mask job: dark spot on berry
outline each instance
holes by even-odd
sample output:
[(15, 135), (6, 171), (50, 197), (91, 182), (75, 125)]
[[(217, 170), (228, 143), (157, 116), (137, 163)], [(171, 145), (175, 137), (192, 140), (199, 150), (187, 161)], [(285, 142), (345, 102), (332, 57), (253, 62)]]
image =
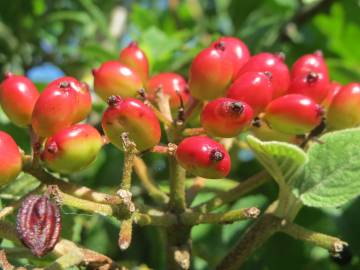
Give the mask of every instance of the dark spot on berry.
[(240, 102), (231, 102), (229, 107), (230, 107), (231, 112), (235, 114), (241, 114), (244, 110), (244, 105)]
[(110, 106), (114, 106), (118, 104), (121, 100), (121, 98), (119, 96), (111, 95), (107, 100), (108, 105)]
[(272, 72), (268, 71), (264, 71), (263, 74), (268, 77), (269, 80), (271, 81), (273, 79)]
[(47, 148), (47, 151), (52, 154), (54, 154), (58, 151), (58, 147), (56, 143), (55, 142), (51, 143)]
[(261, 126), (261, 121), (259, 117), (255, 117), (252, 122), (252, 126), (258, 128), (262, 127)]
[(61, 83), (60, 81), (59, 87), (62, 88), (66, 88), (70, 86), (70, 83), (67, 81), (62, 81)]
[(217, 149), (213, 149), (212, 151), (211, 149), (210, 156), (210, 160), (217, 162), (218, 162), (224, 159), (225, 156), (224, 153)]
[(319, 78), (319, 74), (315, 72), (309, 72), (306, 77), (306, 82), (310, 84), (315, 83)]
[(217, 42), (214, 44), (214, 48), (218, 50), (225, 51), (225, 47), (226, 49), (225, 44), (223, 41), (219, 41), (221, 42)]

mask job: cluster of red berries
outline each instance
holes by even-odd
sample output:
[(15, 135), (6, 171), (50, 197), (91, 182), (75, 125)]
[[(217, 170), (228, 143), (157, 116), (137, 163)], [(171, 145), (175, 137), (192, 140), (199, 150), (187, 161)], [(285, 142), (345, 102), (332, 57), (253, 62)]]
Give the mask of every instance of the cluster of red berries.
[[(263, 140), (283, 140), (295, 142), (299, 135), (307, 134), (325, 122), (327, 129), (339, 129), (357, 126), (360, 122), (360, 83), (353, 83), (343, 86), (330, 80), (327, 66), (320, 52), (304, 55), (295, 62), (290, 71), (284, 60), (283, 54), (261, 53), (251, 56), (247, 47), (241, 40), (233, 37), (221, 37), (199, 53), (194, 59), (190, 67), (188, 83), (181, 75), (174, 73), (163, 73), (150, 77), (148, 60), (144, 52), (133, 42), (121, 52), (118, 60), (104, 62), (99, 68), (93, 70), (95, 93), (109, 104), (102, 117), (102, 128), (108, 140), (123, 151), (125, 146), (121, 136), (126, 131), (140, 152), (159, 144), (161, 137), (161, 130), (159, 121), (151, 107), (145, 104), (139, 98), (139, 90), (145, 89), (147, 99), (155, 104), (158, 89), (168, 96), (172, 113), (176, 113), (178, 109), (188, 105), (190, 100), (198, 100), (205, 104), (200, 115), (200, 121), (205, 133), (210, 136), (224, 138), (234, 137), (245, 131), (251, 132)], [(2, 108), (12, 122), (19, 126), (30, 126), (41, 142), (41, 159), (46, 167), (61, 173), (70, 173), (83, 169), (93, 161), (103, 145), (104, 140), (98, 131), (88, 124), (80, 124), (91, 111), (91, 98), (89, 87), (72, 77), (64, 77), (51, 82), (40, 95), (33, 83), (25, 77), (8, 73), (0, 88), (0, 100)], [(226, 176), (230, 170), (231, 161), (226, 149), (217, 141), (207, 136), (194, 136), (183, 139), (179, 144), (176, 153), (176, 157), (181, 166), (194, 175), (210, 178), (218, 178)], [(6, 183), (15, 177), (21, 171), (21, 154), (16, 144), (11, 137), (0, 131), (0, 184)]]

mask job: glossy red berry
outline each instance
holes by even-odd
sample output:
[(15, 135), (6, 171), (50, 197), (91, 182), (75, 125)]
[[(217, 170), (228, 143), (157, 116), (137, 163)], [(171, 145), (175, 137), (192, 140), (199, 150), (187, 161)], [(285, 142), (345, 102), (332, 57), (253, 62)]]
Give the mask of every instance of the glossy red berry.
[(6, 184), (16, 178), (20, 172), (22, 167), (22, 159), (21, 154), (18, 147), (16, 143), (11, 136), (1, 130), (0, 132), (0, 186)]
[(184, 168), (189, 172), (197, 176), (214, 179), (218, 178), (222, 178), (228, 175), (231, 167), (231, 160), (229, 155), (225, 148), (219, 143), (206, 136), (195, 136), (184, 139), (178, 146), (176, 152), (176, 158), (180, 165)]
[(304, 134), (310, 131), (320, 124), (322, 120), (323, 115), (323, 111), (320, 105), (316, 103), (311, 99), (305, 96), (297, 94), (290, 94), (278, 98), (272, 101), (267, 107), (265, 111), (265, 115), (264, 120), (268, 123), (270, 127), (280, 132), (297, 135), (300, 134)]
[(235, 79), (238, 73), (242, 67), (246, 64), (250, 57), (250, 53), (248, 48), (243, 41), (235, 37), (225, 36), (227, 37), (221, 37), (214, 42), (213, 41), (212, 46), (216, 46), (219, 42), (223, 43), (227, 49), (226, 52), (229, 56), (227, 56), (231, 59), (233, 66), (233, 79)]
[(254, 114), (257, 115), (264, 110), (267, 105), (272, 99), (273, 92), (273, 88), (270, 77), (269, 79), (270, 74), (267, 75), (261, 72), (245, 72), (239, 76), (235, 82), (230, 86), (227, 93), (227, 97), (248, 103), (254, 111)]
[(264, 53), (260, 53), (251, 57), (247, 63), (242, 67), (237, 76), (238, 78), (242, 74), (246, 72), (270, 72), (267, 74), (271, 74), (271, 79), (273, 87), (273, 98), (276, 98), (285, 94), (288, 89), (290, 81), (290, 74), (289, 70), (287, 66), (284, 62), (284, 56), (281, 54), (273, 54), (265, 52)]
[(233, 65), (227, 53), (228, 49), (224, 43), (218, 42), (212, 46), (201, 51), (194, 59), (191, 65), (189, 73), (189, 88), (192, 96), (200, 100), (211, 100), (220, 97), (225, 96), (226, 90), (230, 84), (233, 74)]
[(181, 104), (180, 99), (180, 95), (182, 99), (185, 106), (188, 103), (190, 95), (187, 83), (184, 78), (180, 75), (175, 73), (161, 73), (154, 76), (148, 81), (147, 87), (148, 99), (155, 103), (156, 95), (156, 91), (161, 87), (164, 94), (170, 96), (170, 106), (172, 110), (177, 110)]
[(77, 111), (73, 109), (77, 106), (77, 95), (71, 87), (62, 85), (58, 86), (50, 85), (42, 92), (35, 105), (32, 117), (32, 126), (36, 134), (41, 137), (48, 137), (63, 129), (68, 127), (74, 123)]
[(325, 62), (321, 51), (316, 51), (316, 52), (312, 54), (308, 54), (304, 55), (297, 59), (295, 63), (293, 64), (291, 72), (291, 77), (296, 77), (300, 75), (306, 75), (311, 72), (319, 73), (323, 74), (324, 78), (328, 80), (329, 79), (328, 70), (327, 66)]
[(133, 97), (137, 96), (139, 90), (143, 88), (143, 85), (140, 77), (134, 70), (123, 64), (118, 61), (109, 61), (104, 63), (97, 69), (93, 69), (94, 83), (94, 88), (96, 93), (105, 101), (112, 95), (117, 95), (123, 97)]
[(141, 78), (144, 85), (145, 85), (148, 79), (149, 73), (149, 64), (148, 59), (145, 53), (139, 48), (137, 43), (133, 41), (125, 48), (120, 52), (119, 58), (120, 62), (126, 65), (135, 71)]
[(333, 81), (335, 82), (330, 82), (328, 86), (328, 93), (325, 99), (323, 100), (322, 105), (326, 110), (328, 109), (332, 101), (335, 96), (340, 90), (342, 86), (340, 83)]
[(288, 94), (301, 94), (311, 98), (317, 103), (321, 104), (326, 97), (328, 93), (329, 80), (323, 73), (319, 73), (311, 71), (311, 72), (303, 74), (298, 75), (297, 77), (293, 77), (290, 84)]
[(31, 117), (36, 101), (40, 95), (37, 89), (33, 83), (27, 78), (23, 76), (18, 76), (8, 72), (5, 76), (5, 80), (1, 83), (0, 88), (0, 103), (3, 110), (10, 120), (15, 124), (22, 127), (31, 124)]
[(236, 136), (250, 126), (253, 116), (253, 111), (251, 107), (247, 104), (241, 101), (236, 100), (228, 98), (218, 98), (206, 104), (201, 114), (201, 124), (205, 131), (210, 135), (218, 137), (232, 137)]
[(147, 106), (139, 100), (132, 98), (123, 99), (117, 96), (111, 96), (108, 101), (109, 105), (108, 109), (104, 112), (102, 120), (102, 127), (106, 135), (113, 144), (120, 149), (124, 150), (123, 146), (122, 133), (127, 132), (130, 139), (135, 143), (138, 150), (143, 151), (148, 149), (156, 145), (160, 142), (161, 135), (161, 131), (159, 122), (153, 111)]
[(360, 83), (350, 83), (340, 89), (333, 99), (328, 110), (327, 117), (327, 126), (331, 129), (341, 129), (354, 127), (360, 125)]
[(75, 114), (73, 123), (79, 122), (85, 119), (91, 111), (92, 107), (92, 102), (89, 87), (86, 83), (80, 82), (76, 79), (73, 77), (65, 76), (67, 77), (62, 77), (51, 82), (48, 86), (49, 87), (55, 87), (70, 88), (74, 90), (72, 91), (75, 91), (77, 95), (77, 100), (75, 108), (74, 106)]
[(87, 124), (79, 124), (63, 129), (47, 139), (44, 149), (41, 154), (41, 158), (47, 167), (55, 171), (62, 173), (71, 173), (79, 171), (85, 168), (92, 163), (95, 159), (103, 144), (102, 138), (98, 131), (93, 127)]

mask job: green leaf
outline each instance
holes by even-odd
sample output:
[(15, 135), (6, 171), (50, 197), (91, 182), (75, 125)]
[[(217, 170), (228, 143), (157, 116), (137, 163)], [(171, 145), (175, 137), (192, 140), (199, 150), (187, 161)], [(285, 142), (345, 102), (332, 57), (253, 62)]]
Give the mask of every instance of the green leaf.
[(295, 180), (293, 184), (301, 200), (305, 205), (315, 207), (336, 207), (344, 204), (360, 194), (360, 128), (355, 128), (329, 133), (323, 136), (319, 139), (324, 143), (318, 143), (314, 144), (309, 148), (308, 155), (309, 161), (305, 164), (303, 174)]
[(267, 142), (263, 142), (259, 140), (253, 136), (249, 135), (247, 138), (247, 142), (250, 148), (253, 150), (254, 154), (259, 161), (265, 168), (279, 185), (283, 189), (288, 189), (288, 185), (291, 185), (291, 181), (294, 177), (300, 173), (303, 167), (307, 160), (307, 156), (305, 152), (298, 147), (288, 143), (282, 142), (273, 141)]

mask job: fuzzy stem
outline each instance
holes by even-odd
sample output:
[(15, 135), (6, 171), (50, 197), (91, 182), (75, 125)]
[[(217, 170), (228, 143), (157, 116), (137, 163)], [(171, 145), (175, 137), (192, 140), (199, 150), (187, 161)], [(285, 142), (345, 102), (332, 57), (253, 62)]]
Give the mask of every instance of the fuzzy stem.
[(151, 102), (146, 101), (145, 104), (149, 106), (152, 109), (156, 116), (159, 120), (159, 121), (163, 123), (166, 128), (170, 127), (172, 126), (172, 122), (171, 117), (169, 120), (168, 116), (166, 116), (154, 106), (151, 103)]
[(109, 204), (124, 204), (123, 200), (119, 197), (95, 191), (89, 188), (84, 186), (80, 186), (72, 183), (66, 182), (63, 180), (58, 178), (47, 172), (43, 169), (39, 167), (40, 168), (35, 168), (30, 165), (23, 168), (23, 171), (33, 176), (37, 179), (44, 184), (49, 185), (54, 185), (58, 186), (60, 190), (64, 192), (80, 198), (100, 203)]
[(199, 205), (194, 208), (195, 210), (203, 212), (207, 212), (219, 207), (224, 204), (234, 201), (238, 199), (242, 196), (252, 191), (260, 186), (269, 180), (270, 178), (269, 174), (265, 171), (262, 171), (240, 183), (236, 186), (228, 191), (219, 194), (215, 197)]
[(130, 217), (130, 219), (125, 220), (122, 222), (119, 234), (118, 242), (118, 246), (119, 246), (121, 250), (125, 250), (130, 246), (132, 238), (132, 229), (133, 221)]
[(187, 225), (210, 224), (229, 224), (240, 220), (253, 219), (258, 217), (260, 213), (260, 210), (254, 207), (248, 208), (233, 210), (222, 213), (208, 213), (186, 212), (180, 215), (180, 219), (183, 224)]
[(135, 157), (134, 162), (134, 169), (140, 180), (143, 186), (146, 190), (151, 198), (156, 202), (160, 204), (164, 204), (169, 202), (169, 197), (157, 187), (154, 181), (151, 177), (148, 171), (147, 167), (145, 163), (141, 158), (137, 157)]
[(284, 220), (281, 227), (281, 231), (291, 236), (296, 239), (311, 243), (311, 244), (322, 247), (332, 253), (338, 253), (342, 251), (344, 247), (348, 245), (347, 243), (338, 238), (330, 236), (320, 233), (309, 230), (301, 226)]
[(100, 214), (104, 216), (114, 216), (120, 219), (128, 218), (134, 209), (130, 210), (130, 212), (128, 207), (124, 207), (117, 205), (110, 205), (98, 203), (78, 198), (63, 192), (56, 186), (49, 186), (49, 190), (52, 195), (62, 204), (79, 209), (85, 211)]
[(185, 211), (186, 207), (186, 203), (185, 182), (185, 171), (178, 163), (175, 158), (176, 157), (171, 156), (170, 158), (169, 156), (170, 179), (170, 209), (175, 213), (180, 213)]
[(204, 128), (200, 127), (201, 128), (187, 128), (183, 130), (182, 135), (187, 137), (191, 136), (204, 135), (206, 134), (206, 130), (205, 132)]

